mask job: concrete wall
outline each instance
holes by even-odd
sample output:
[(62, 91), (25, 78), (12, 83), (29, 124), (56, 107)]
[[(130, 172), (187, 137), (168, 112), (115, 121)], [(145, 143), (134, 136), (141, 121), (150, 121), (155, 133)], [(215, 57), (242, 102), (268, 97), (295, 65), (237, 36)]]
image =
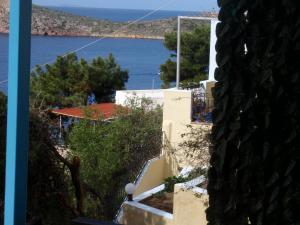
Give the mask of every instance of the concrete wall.
[(201, 191), (197, 191), (197, 188), (193, 189), (184, 188), (178, 185), (175, 185), (174, 206), (174, 225), (206, 225), (207, 223), (206, 216), (205, 212), (208, 206), (208, 195), (204, 193), (201, 193)]
[(168, 213), (165, 213), (160, 210), (155, 210), (155, 209), (139, 203), (132, 205), (131, 204), (127, 202), (123, 207), (124, 213), (124, 215), (122, 223), (125, 225), (174, 225), (172, 215)]
[(181, 141), (181, 134), (186, 131), (186, 125), (191, 124), (192, 108), (192, 92), (189, 90), (166, 90), (164, 93), (164, 101), (165, 101), (163, 109), (163, 130), (165, 137), (165, 141), (169, 142), (172, 147), (176, 148)]
[(163, 134), (164, 144), (162, 156), (149, 161), (137, 185), (137, 188), (134, 194), (136, 196), (161, 184), (165, 178), (179, 175), (181, 168), (195, 166), (193, 163), (197, 164), (197, 161), (192, 161), (186, 157), (186, 153), (180, 149), (179, 144), (183, 142), (182, 134), (189, 132), (187, 125), (203, 128), (204, 131), (209, 132), (212, 125), (203, 123), (201, 124), (191, 123), (192, 105), (192, 92), (188, 90), (164, 90), (164, 96), (163, 119)]
[[(173, 173), (173, 171), (177, 171), (176, 169), (172, 169), (172, 166), (165, 155), (161, 155), (161, 156), (148, 161), (143, 170), (142, 173), (138, 179), (136, 185), (136, 189), (133, 195), (134, 199), (138, 199), (146, 193), (153, 193), (148, 191), (152, 190), (157, 189), (157, 187), (164, 185), (163, 184), (164, 179), (171, 176), (178, 175)], [(124, 205), (122, 205), (120, 210), (116, 216), (118, 222), (122, 224), (123, 223), (124, 215), (126, 215), (124, 209), (125, 209)]]
[[(178, 174), (179, 168), (189, 167), (190, 166), (195, 166), (191, 165), (191, 161), (187, 159), (185, 151), (179, 146), (184, 140), (182, 134), (188, 133), (191, 129), (186, 126), (189, 125), (195, 128), (203, 128), (203, 132), (210, 132), (211, 124), (203, 123), (192, 123), (191, 119), (192, 111), (192, 92), (189, 90), (166, 90), (164, 93), (164, 97), (163, 118), (163, 122), (164, 144), (163, 154), (166, 155), (166, 162), (169, 164), (168, 169), (171, 170), (173, 174)], [(195, 164), (198, 162), (194, 161)]]
[(141, 196), (145, 196), (146, 192), (151, 192), (150, 188), (160, 185), (164, 178), (174, 175), (178, 175), (180, 170), (179, 168), (183, 168), (192, 165), (186, 159), (186, 155), (180, 150), (179, 145), (183, 140), (182, 135), (190, 130), (187, 125), (197, 127), (208, 126), (205, 128), (209, 133), (211, 125), (205, 124), (196, 124), (191, 122), (192, 106), (192, 92), (188, 90), (164, 90), (164, 96), (163, 119), (163, 131), (164, 147), (162, 155), (159, 159), (153, 160), (149, 165), (134, 195), (136, 201), (132, 202), (125, 202), (123, 205), (123, 212), (122, 223), (125, 225), (203, 225), (207, 224), (205, 211), (208, 203), (208, 197), (205, 190), (195, 186), (204, 180), (198, 179), (197, 183), (192, 183), (186, 186), (187, 183), (175, 185), (173, 214), (168, 213), (139, 203)]
[(162, 184), (164, 179), (172, 175), (165, 171), (166, 164), (166, 160), (165, 156), (161, 156), (161, 157), (150, 160), (148, 164), (145, 169), (145, 171), (140, 180), (137, 184), (137, 187), (134, 194), (134, 197), (141, 194), (142, 193)]
[(199, 177), (189, 182), (175, 185), (174, 191), (173, 214), (142, 204), (139, 201), (148, 197), (155, 193), (158, 193), (161, 189), (154, 190), (149, 192), (148, 194), (144, 193), (142, 197), (132, 202), (125, 202), (123, 206), (124, 214), (122, 221), (122, 224), (127, 225), (206, 225), (207, 223), (206, 216), (205, 212), (208, 206), (208, 196), (206, 190), (196, 187), (199, 183), (203, 182), (204, 177)]

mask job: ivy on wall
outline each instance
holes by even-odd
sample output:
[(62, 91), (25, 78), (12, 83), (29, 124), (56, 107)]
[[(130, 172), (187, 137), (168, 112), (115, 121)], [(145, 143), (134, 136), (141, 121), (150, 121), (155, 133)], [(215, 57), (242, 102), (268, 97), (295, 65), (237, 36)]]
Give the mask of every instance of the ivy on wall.
[(214, 92), (215, 108), (213, 115), (214, 124), (212, 137), (213, 147), (209, 177), (208, 193), (210, 197), (207, 217), (209, 225), (242, 225), (246, 224), (265, 225), (289, 225), (300, 224), (299, 214), (300, 200), (299, 170), (300, 147), (300, 8), (298, 0), (217, 0), (220, 7), (219, 18), (220, 22), (217, 27), (217, 33), (218, 41), (216, 45), (218, 69), (215, 71), (216, 85)]

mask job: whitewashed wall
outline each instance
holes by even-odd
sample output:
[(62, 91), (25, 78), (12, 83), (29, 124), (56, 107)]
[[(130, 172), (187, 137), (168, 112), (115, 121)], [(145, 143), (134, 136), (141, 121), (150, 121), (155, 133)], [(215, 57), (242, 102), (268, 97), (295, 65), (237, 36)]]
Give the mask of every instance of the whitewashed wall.
[(214, 20), (211, 20), (211, 28), (210, 45), (210, 51), (209, 68), (209, 81), (215, 81), (214, 73), (216, 68), (217, 68), (216, 57), (216, 48), (215, 48), (217, 40), (216, 31), (217, 24), (220, 22), (216, 19), (212, 19)]
[(153, 105), (158, 105), (162, 106), (164, 102), (164, 98), (163, 89), (158, 89), (156, 90), (124, 90), (116, 91), (115, 103), (118, 105), (126, 106), (128, 103), (128, 99), (133, 98), (139, 98), (139, 99), (143, 98), (147, 98), (152, 100), (153, 101)]

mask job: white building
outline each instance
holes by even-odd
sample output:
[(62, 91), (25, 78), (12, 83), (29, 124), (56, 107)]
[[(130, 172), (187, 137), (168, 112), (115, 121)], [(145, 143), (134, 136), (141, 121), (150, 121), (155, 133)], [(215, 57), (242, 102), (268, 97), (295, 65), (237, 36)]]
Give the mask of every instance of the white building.
[(129, 104), (128, 100), (136, 98), (137, 99), (141, 99), (145, 98), (149, 99), (153, 102), (153, 106), (158, 106), (156, 105), (162, 106), (164, 102), (164, 98), (163, 89), (155, 89), (151, 90), (124, 90), (116, 91), (115, 102), (118, 106), (119, 105), (125, 106)]

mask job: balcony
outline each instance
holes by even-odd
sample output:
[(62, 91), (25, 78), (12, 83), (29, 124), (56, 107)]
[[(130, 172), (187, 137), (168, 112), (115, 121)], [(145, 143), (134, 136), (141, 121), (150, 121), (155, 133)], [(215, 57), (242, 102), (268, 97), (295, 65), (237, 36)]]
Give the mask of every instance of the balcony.
[[(193, 120), (193, 90), (164, 90), (163, 121), (163, 137), (164, 147), (160, 156), (148, 162), (136, 183), (136, 189), (133, 195), (135, 201), (131, 202), (127, 201), (123, 204), (121, 212), (118, 216), (118, 222), (125, 225), (129, 224), (134, 225), (182, 225), (186, 224), (191, 225), (206, 225), (205, 212), (208, 202), (208, 198), (207, 193), (203, 185), (206, 181), (205, 176), (198, 177), (183, 183), (179, 183), (175, 184), (173, 194), (167, 194), (164, 192), (165, 188), (164, 182), (166, 178), (175, 177), (187, 177), (191, 171), (196, 168), (202, 163), (195, 157), (186, 157), (186, 153), (180, 144), (189, 137), (183, 137), (184, 134), (189, 132), (191, 128), (199, 129), (206, 134), (210, 133), (212, 125), (210, 123)], [(162, 208), (154, 204), (151, 206), (147, 205), (150, 199), (156, 196), (167, 195), (167, 197), (160, 202), (168, 205)], [(206, 145), (204, 151), (208, 155), (208, 145)], [(158, 202), (157, 198), (150, 201)], [(207, 168), (207, 165), (202, 166)]]
[[(134, 198), (134, 201), (130, 202), (125, 202), (123, 206), (124, 214), (122, 221), (124, 225), (180, 225), (186, 224), (191, 225), (203, 225), (207, 224), (205, 211), (208, 205), (208, 197), (207, 192), (204, 188), (197, 187), (205, 180), (202, 176), (185, 183), (175, 184), (172, 203), (173, 212), (171, 213), (162, 209), (155, 208), (155, 206), (144, 203), (145, 200), (153, 196), (161, 194), (164, 188), (163, 184)], [(167, 204), (171, 204), (163, 200), (160, 205)]]

